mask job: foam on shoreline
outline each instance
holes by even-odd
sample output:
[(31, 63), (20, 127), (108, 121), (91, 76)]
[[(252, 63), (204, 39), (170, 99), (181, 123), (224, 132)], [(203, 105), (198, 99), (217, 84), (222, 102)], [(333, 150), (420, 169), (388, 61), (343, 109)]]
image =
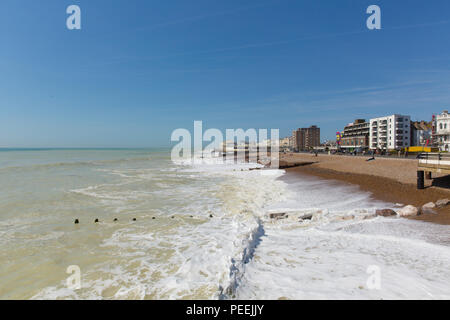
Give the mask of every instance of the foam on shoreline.
[[(265, 232), (251, 262), (246, 265), (246, 272), (242, 278), (236, 298), (242, 299), (450, 299), (450, 272), (444, 266), (450, 262), (450, 252), (447, 226), (427, 225), (421, 222), (398, 218), (381, 218), (365, 219), (379, 207), (395, 207), (394, 204), (374, 200), (368, 192), (364, 192), (353, 186), (300, 174), (293, 175), (288, 174), (282, 178), (297, 197), (282, 203), (283, 207), (271, 206), (272, 210), (288, 212), (289, 218), (278, 220), (267, 220), (264, 225)], [(367, 283), (369, 277), (368, 270), (372, 266), (379, 268), (381, 276), (381, 289), (371, 289)], [(312, 219), (299, 222), (298, 217), (306, 212), (312, 213)]]

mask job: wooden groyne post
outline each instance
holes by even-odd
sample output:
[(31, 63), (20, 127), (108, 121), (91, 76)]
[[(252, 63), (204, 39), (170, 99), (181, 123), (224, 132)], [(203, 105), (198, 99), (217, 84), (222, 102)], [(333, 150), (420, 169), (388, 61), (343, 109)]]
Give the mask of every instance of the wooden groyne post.
[(425, 188), (424, 181), (424, 171), (420, 171), (422, 170), (418, 171), (417, 172), (417, 189), (419, 189), (420, 190)]

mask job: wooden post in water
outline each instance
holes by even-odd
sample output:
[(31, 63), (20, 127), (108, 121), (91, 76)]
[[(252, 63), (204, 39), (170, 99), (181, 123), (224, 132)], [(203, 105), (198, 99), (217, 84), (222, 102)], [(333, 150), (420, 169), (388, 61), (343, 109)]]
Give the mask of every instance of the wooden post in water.
[(424, 187), (424, 171), (417, 171), (417, 189), (421, 190), (424, 189), (425, 185)]

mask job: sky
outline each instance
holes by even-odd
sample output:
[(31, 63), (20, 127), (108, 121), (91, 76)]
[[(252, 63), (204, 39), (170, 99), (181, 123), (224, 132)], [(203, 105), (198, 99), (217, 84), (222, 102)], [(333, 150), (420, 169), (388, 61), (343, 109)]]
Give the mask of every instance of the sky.
[[(204, 128), (280, 129), (280, 136), (289, 136), (293, 129), (315, 125), (321, 127), (321, 140), (335, 139), (335, 133), (358, 117), (368, 119), (396, 113), (411, 115), (412, 120), (431, 120), (431, 115), (450, 108), (450, 0), (415, 1), (345, 0), (238, 0), (202, 1), (98, 0), (1, 0), (0, 5), (0, 147), (158, 147), (171, 145), (170, 138), (173, 129), (184, 128), (193, 131), (193, 120), (202, 120)], [(81, 30), (69, 30), (66, 26), (66, 7), (74, 4), (81, 8)], [(381, 8), (381, 30), (369, 30), (366, 25), (368, 6), (374, 4)]]

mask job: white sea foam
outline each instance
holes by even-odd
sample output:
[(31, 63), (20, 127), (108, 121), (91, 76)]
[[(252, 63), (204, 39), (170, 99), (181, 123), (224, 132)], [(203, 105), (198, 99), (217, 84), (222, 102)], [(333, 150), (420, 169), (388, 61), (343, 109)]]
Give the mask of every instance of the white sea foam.
[[(247, 266), (244, 278), (239, 288), (237, 297), (245, 299), (278, 299), (282, 298), (295, 299), (448, 299), (450, 295), (450, 272), (447, 267), (450, 262), (450, 254), (447, 246), (407, 238), (403, 238), (403, 234), (394, 231), (390, 235), (368, 234), (367, 229), (372, 230), (375, 223), (378, 230), (386, 231), (384, 226), (393, 223), (407, 227), (415, 222), (394, 220), (388, 222), (386, 218), (379, 218), (373, 221), (365, 220), (335, 232), (331, 226), (325, 230), (314, 228), (303, 229), (295, 228), (266, 228), (266, 234), (253, 259)], [(381, 286), (379, 290), (368, 287), (367, 282), (370, 275), (366, 272), (371, 265), (380, 268)], [(359, 232), (351, 231), (355, 229)]]
[[(384, 218), (366, 219), (372, 215), (376, 207), (389, 207), (393, 205), (372, 200), (369, 195), (354, 188), (321, 181), (317, 179), (305, 177), (302, 182), (293, 182), (291, 186), (298, 196), (303, 193), (308, 196), (285, 201), (282, 208), (273, 205), (272, 212), (286, 212), (290, 217), (286, 219), (266, 222), (264, 226), (265, 232), (252, 260), (247, 265), (236, 295), (237, 299), (448, 299), (450, 295), (450, 271), (444, 266), (449, 265), (450, 259), (449, 240), (445, 235), (448, 227), (437, 226), (396, 218)], [(369, 266), (378, 266), (381, 271), (381, 290), (367, 288), (368, 275), (367, 270)], [(299, 224), (297, 217), (311, 212), (314, 217)], [(317, 208), (309, 208), (313, 203)]]

